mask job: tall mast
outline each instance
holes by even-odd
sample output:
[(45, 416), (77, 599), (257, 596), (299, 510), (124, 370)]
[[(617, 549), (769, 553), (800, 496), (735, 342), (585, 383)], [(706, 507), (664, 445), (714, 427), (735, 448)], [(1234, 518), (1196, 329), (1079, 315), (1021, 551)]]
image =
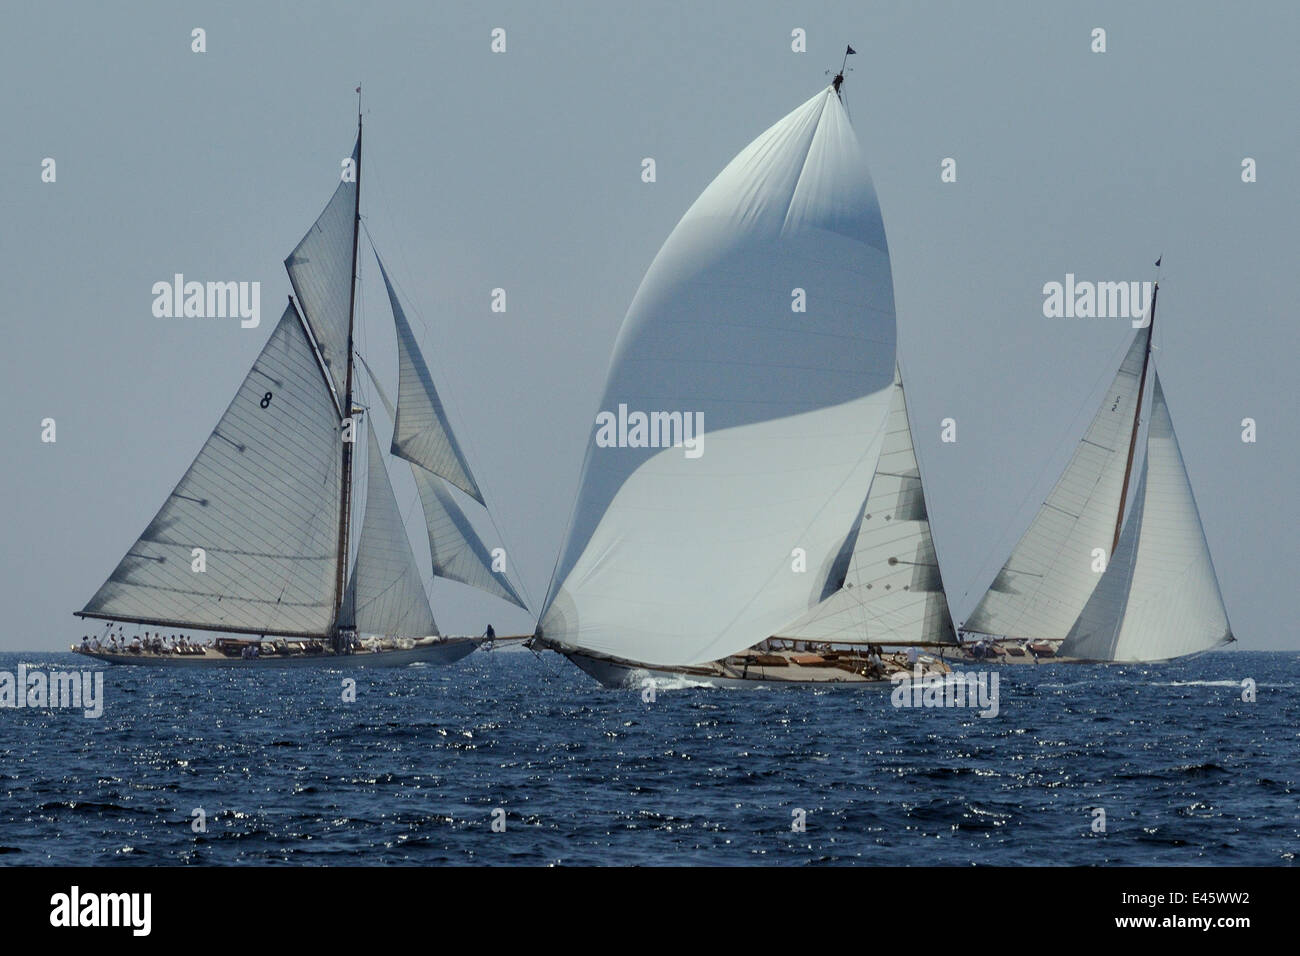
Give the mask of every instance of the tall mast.
[[(341, 498), (335, 602), (334, 606), (336, 631), (339, 625), (339, 616), (346, 586), (351, 503), (351, 493), (353, 462), (353, 442), (343, 441), (342, 446), (342, 471)], [(357, 183), (354, 211), (352, 261), (352, 276), (350, 288), (345, 387), (343, 410), (345, 421), (351, 417), (353, 402), (353, 338), (359, 229), (359, 203), (361, 174), (362, 120), (360, 104), (360, 88), (358, 88)]]
[(1115, 527), (1114, 537), (1110, 553), (1112, 557), (1117, 549), (1120, 535), (1139, 427), (1139, 420), (1150, 357), (1158, 289), (1158, 279), (1153, 284), (1150, 321), (1147, 328), (1148, 337), (1140, 380), (1129, 447)]

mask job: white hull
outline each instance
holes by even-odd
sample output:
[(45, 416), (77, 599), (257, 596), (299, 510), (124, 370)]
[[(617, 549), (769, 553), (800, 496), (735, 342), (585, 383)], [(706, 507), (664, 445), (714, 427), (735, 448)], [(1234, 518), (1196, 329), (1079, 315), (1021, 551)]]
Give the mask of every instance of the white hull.
[(893, 682), (887, 679), (867, 679), (846, 671), (823, 668), (767, 668), (755, 666), (746, 670), (728, 665), (711, 664), (706, 667), (678, 669), (638, 665), (574, 651), (564, 651), (565, 656), (578, 667), (606, 687), (620, 689), (641, 689), (649, 682), (658, 687), (697, 687), (743, 689), (784, 686), (814, 687), (894, 687)]
[(326, 669), (346, 669), (368, 667), (390, 668), (407, 666), (414, 663), (445, 665), (454, 663), (469, 655), (481, 642), (480, 638), (465, 637), (404, 649), (345, 655), (324, 654), (283, 657), (277, 655), (249, 659), (229, 657), (211, 652), (201, 656), (134, 653), (86, 652), (74, 647), (74, 651), (100, 663), (173, 668), (235, 667), (252, 668), (316, 667)]

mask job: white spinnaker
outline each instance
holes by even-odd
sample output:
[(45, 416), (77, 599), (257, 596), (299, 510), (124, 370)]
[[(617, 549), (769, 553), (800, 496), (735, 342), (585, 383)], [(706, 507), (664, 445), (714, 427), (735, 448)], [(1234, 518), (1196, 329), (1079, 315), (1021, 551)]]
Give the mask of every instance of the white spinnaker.
[(1094, 570), (1094, 549), (1101, 548), (1110, 559), (1142, 369), (1149, 339), (1149, 328), (1139, 329), (1097, 413), (1075, 451), (1071, 461), (984, 597), (963, 626), (968, 630), (1027, 639), (1065, 639), (1099, 581), (1100, 574)]
[(527, 606), (515, 590), (505, 573), (492, 571), (493, 558), (441, 478), (412, 463), (410, 467), (417, 487), (426, 523), (431, 554), (432, 570), (435, 575), (473, 586), (527, 610)]
[(1153, 369), (1154, 389), (1147, 447), (1145, 499), (1129, 596), (1111, 659), (1119, 661), (1158, 661), (1204, 651), (1228, 642), (1231, 630), (1203, 528), (1158, 374)]
[[(323, 359), (330, 370), (340, 403), (345, 390), (354, 263), (355, 225), (358, 183), (354, 177), (353, 181), (340, 181), (331, 199), (316, 221), (284, 263), (304, 315), (310, 325)], [(351, 156), (355, 165), (359, 160), (360, 137)]]
[(600, 411), (702, 413), (705, 435), (700, 458), (675, 447), (602, 447), (593, 428), (575, 511), (542, 619), (542, 634), (549, 640), (638, 662), (670, 666), (705, 662), (753, 645), (822, 600), (825, 578), (868, 491), (885, 428), (894, 371), (895, 317), (888, 247), (867, 165), (838, 97), (828, 88), (805, 102), (744, 149), (697, 199), (659, 251), (633, 301), (618, 335)]
[(455, 438), (428, 368), (381, 260), (376, 255), (389, 298), (397, 333), (399, 368), (398, 398), (391, 451), (395, 455), (443, 478), (483, 504), (483, 497)]
[(842, 586), (795, 623), (780, 630), (777, 636), (822, 642), (891, 644), (956, 643), (956, 637), (940, 574), (900, 376), (896, 375), (886, 434), (867, 499), (856, 524), (856, 539)]
[[(323, 374), (299, 320), (290, 305), (214, 431), (152, 522), (82, 612), (97, 616), (167, 625), (276, 634), (328, 634), (333, 630), (341, 480), (341, 435), (338, 415)], [(192, 569), (192, 548), (204, 549), (206, 569), (198, 573)]]
[(354, 622), (359, 633), (418, 638), (438, 633), (398, 505), (373, 428), (368, 427), (367, 496), (353, 577), (354, 585)]

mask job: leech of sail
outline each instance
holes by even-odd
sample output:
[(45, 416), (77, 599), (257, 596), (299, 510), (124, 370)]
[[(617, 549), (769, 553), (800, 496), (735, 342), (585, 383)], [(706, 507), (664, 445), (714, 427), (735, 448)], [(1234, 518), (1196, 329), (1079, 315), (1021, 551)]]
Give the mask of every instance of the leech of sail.
[(1118, 546), (1123, 522), (1125, 505), (1139, 429), (1140, 413), (1148, 369), (1150, 362), (1151, 347), (1159, 283), (1153, 285), (1150, 309), (1150, 319), (1147, 325), (1146, 347), (1136, 401), (1124, 476), (1121, 486), (1121, 494), (1115, 522), (1114, 536), (1110, 553), (1113, 556)]

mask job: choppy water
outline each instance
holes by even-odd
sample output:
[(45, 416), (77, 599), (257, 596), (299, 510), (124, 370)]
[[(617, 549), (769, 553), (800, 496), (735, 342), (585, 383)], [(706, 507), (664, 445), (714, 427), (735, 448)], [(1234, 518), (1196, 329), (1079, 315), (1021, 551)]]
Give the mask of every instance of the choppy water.
[[(257, 863), (723, 864), (849, 862), (893, 864), (1293, 864), (1300, 839), (1300, 655), (1220, 653), (1161, 666), (1002, 668), (999, 716), (984, 720), (970, 710), (897, 709), (887, 689), (741, 691), (689, 689), (662, 692), (649, 704), (635, 692), (603, 690), (560, 657), (476, 652), (454, 666), (347, 672), (105, 669), (106, 711), (97, 721), (66, 712), (0, 709), (0, 863), (98, 864)], [(76, 667), (84, 661), (69, 654), (5, 654), (0, 669)], [(357, 678), (357, 701), (342, 701), (343, 678)], [(207, 833), (192, 833), (192, 810), (205, 810)], [(1106, 809), (1106, 833), (1092, 833), (1095, 806)], [(1257, 701), (1242, 701), (1242, 679), (1256, 681)], [(492, 831), (493, 809), (505, 809), (506, 832)], [(806, 810), (806, 832), (791, 832), (796, 809)]]

